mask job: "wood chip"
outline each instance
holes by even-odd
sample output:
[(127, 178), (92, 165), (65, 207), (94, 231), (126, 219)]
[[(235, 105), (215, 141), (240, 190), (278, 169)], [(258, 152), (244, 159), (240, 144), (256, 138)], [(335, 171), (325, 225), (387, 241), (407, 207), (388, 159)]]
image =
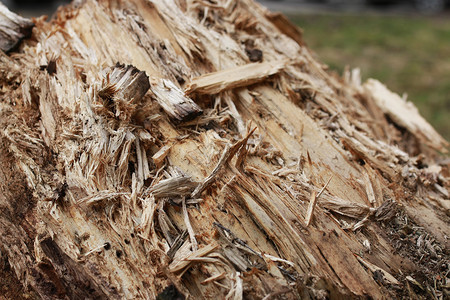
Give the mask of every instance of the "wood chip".
[(152, 156), (153, 161), (157, 167), (157, 168), (161, 168), (161, 167), (163, 164), (164, 160), (169, 153), (172, 146), (173, 145), (165, 145), (156, 153)]
[(198, 184), (197, 182), (193, 181), (190, 177), (183, 175), (178, 175), (160, 181), (148, 190), (148, 193), (152, 193), (156, 197), (162, 198), (163, 197), (181, 197), (190, 194)]
[(193, 94), (217, 94), (226, 90), (250, 85), (263, 80), (269, 76), (277, 73), (281, 70), (288, 64), (288, 60), (280, 60), (276, 61), (257, 63), (252, 63), (212, 73), (206, 74), (191, 80), (191, 82), (187, 85), (185, 90), (188, 95)]
[(103, 89), (99, 91), (99, 96), (121, 99), (127, 101), (131, 101), (136, 102), (140, 101), (149, 89), (150, 87), (149, 79), (145, 72), (142, 71), (131, 65), (117, 64), (115, 66), (108, 69), (107, 72), (105, 85)]
[(366, 91), (373, 97), (376, 103), (384, 113), (388, 115), (395, 123), (411, 132), (412, 133), (420, 136), (430, 146), (445, 153), (449, 150), (445, 149), (450, 145), (419, 113), (414, 104), (403, 99), (398, 95), (388, 90), (385, 85), (374, 79), (369, 79), (363, 86)]

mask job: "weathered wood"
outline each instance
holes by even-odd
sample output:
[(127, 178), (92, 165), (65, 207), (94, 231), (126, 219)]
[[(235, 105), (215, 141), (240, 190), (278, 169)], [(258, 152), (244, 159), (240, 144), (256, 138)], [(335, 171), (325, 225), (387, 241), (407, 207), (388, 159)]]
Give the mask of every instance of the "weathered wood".
[(191, 99), (185, 96), (183, 91), (172, 82), (169, 80), (163, 79), (156, 83), (152, 87), (152, 92), (156, 95), (156, 100), (161, 106), (168, 115), (172, 118), (179, 121), (187, 121), (193, 119), (202, 113), (202, 109)]
[(5, 52), (9, 52), (16, 48), (23, 39), (28, 37), (31, 35), (34, 24), (29, 20), (9, 11), (7, 7), (2, 3), (0, 1), (0, 49)]
[(127, 66), (119, 64), (113, 67), (105, 70), (106, 74), (97, 93), (107, 111), (116, 118), (123, 120), (129, 120), (132, 116), (136, 107), (144, 96), (150, 87), (148, 76), (145, 73), (130, 65)]
[(127, 66), (118, 64), (116, 66), (107, 71), (105, 86), (99, 92), (99, 96), (105, 98), (113, 98), (113, 97), (127, 101), (132, 101), (137, 102), (141, 100), (150, 87), (148, 76), (143, 72), (130, 65)]
[[(444, 151), (448, 144), (406, 103), (377, 82), (362, 83), (356, 71), (339, 78), (326, 72), (302, 43), (301, 32), (280, 15), (273, 15), (252, 0), (184, 1), (99, 1), (89, 0), (60, 10), (52, 23), (37, 19), (33, 41), (26, 40), (15, 58), (0, 54), (0, 208), (0, 248), (22, 284), (44, 299), (68, 298), (153, 299), (158, 297), (252, 299), (279, 297), (285, 299), (342, 298), (428, 298), (448, 294), (448, 230), (449, 162), (435, 150)], [(388, 107), (392, 98), (398, 110)]]

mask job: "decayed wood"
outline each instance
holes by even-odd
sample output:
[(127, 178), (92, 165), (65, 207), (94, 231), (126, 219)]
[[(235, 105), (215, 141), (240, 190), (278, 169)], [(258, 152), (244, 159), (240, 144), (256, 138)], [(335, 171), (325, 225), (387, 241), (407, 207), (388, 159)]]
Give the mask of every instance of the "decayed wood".
[(43, 299), (67, 298), (154, 299), (158, 297), (248, 299), (385, 298), (429, 298), (448, 294), (448, 211), (449, 163), (436, 150), (444, 152), (448, 144), (408, 104), (377, 81), (362, 83), (356, 70), (339, 78), (327, 73), (302, 43), (301, 32), (280, 15), (272, 14), (251, 0), (185, 1), (99, 1), (87, 0), (75, 7), (64, 7), (50, 24), (38, 18), (32, 37), (13, 58), (0, 54), (0, 80), (3, 87), (0, 100), (0, 248), (20, 281)]
[(31, 34), (34, 24), (29, 20), (9, 11), (7, 7), (2, 3), (0, 1), (0, 49), (5, 52), (8, 52), (16, 48), (23, 39), (29, 37)]

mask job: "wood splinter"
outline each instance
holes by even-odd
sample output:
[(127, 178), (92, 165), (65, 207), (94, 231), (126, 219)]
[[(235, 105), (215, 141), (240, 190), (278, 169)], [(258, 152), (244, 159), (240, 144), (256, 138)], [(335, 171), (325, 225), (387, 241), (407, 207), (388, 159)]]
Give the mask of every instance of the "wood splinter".
[(331, 176), (322, 189), (316, 195), (316, 191), (313, 191), (311, 194), (310, 202), (308, 207), (307, 212), (305, 219), (305, 225), (308, 226), (309, 226), (312, 219), (313, 213), (318, 199), (323, 192), (326, 188), (330, 182), (333, 177), (334, 176)]
[(196, 239), (194, 230), (193, 229), (189, 219), (189, 215), (187, 211), (186, 202), (184, 197), (182, 201), (182, 206), (184, 221), (188, 232), (190, 237), (191, 245), (193, 251), (197, 251), (198, 249), (198, 243)]
[(191, 198), (194, 199), (198, 198), (200, 195), (214, 180), (219, 171), (225, 163), (229, 161), (247, 142), (249, 138), (253, 133), (256, 129), (256, 127), (248, 133), (246, 137), (240, 140), (231, 146), (227, 144), (216, 166), (209, 176), (204, 179), (202, 183), (199, 184), (191, 194)]
[(359, 262), (373, 273), (377, 272), (381, 272), (383, 275), (384, 279), (386, 279), (390, 283), (395, 285), (399, 285), (400, 284), (398, 280), (392, 275), (388, 272), (381, 268), (365, 260), (359, 256), (355, 254), (355, 256)]
[(199, 94), (217, 94), (226, 90), (250, 85), (261, 81), (272, 75), (273, 75), (279, 72), (288, 65), (289, 60), (279, 60), (275, 61), (258, 63), (252, 63), (203, 75), (193, 79), (191, 81), (186, 88), (186, 94), (190, 95), (194, 93)]

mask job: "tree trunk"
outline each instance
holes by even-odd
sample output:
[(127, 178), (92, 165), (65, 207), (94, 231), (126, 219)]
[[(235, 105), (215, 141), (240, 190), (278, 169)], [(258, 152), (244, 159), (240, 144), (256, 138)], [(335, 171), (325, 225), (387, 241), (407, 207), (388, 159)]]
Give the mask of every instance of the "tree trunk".
[(251, 0), (220, 0), (98, 1), (88, 0), (60, 9), (54, 20), (36, 19), (31, 39), (24, 40), (16, 53), (1, 54), (0, 149), (0, 248), (20, 282), (42, 299), (202, 299), (289, 299), (427, 298), (448, 296), (449, 160), (442, 156), (449, 144), (419, 115), (415, 107), (373, 79), (361, 84), (357, 71), (348, 72), (341, 78), (327, 72), (302, 42), (301, 32), (280, 14), (273, 14)]

